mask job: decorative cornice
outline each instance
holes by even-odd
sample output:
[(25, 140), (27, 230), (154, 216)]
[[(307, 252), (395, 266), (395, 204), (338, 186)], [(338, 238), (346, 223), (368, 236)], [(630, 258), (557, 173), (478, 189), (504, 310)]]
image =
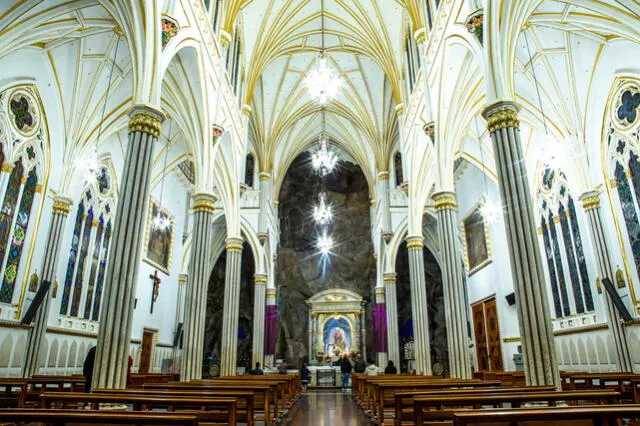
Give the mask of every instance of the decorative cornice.
[(252, 110), (251, 106), (247, 104), (244, 104), (241, 111), (244, 116), (248, 116), (251, 114)]
[(243, 249), (243, 244), (244, 240), (242, 238), (238, 237), (230, 237), (225, 240), (227, 253), (228, 252), (232, 252), (241, 253)]
[(514, 102), (501, 101), (488, 106), (483, 112), (483, 116), (487, 121), (487, 126), (490, 133), (509, 127), (519, 128), (518, 109)]
[(269, 181), (271, 177), (270, 173), (266, 172), (260, 172), (259, 175), (259, 180), (262, 181)]
[(63, 216), (67, 216), (69, 214), (72, 203), (72, 199), (65, 197), (59, 196), (55, 198), (52, 206), (52, 210), (54, 214), (58, 214)]
[(157, 138), (160, 136), (161, 125), (165, 118), (164, 114), (160, 111), (148, 106), (142, 105), (136, 105), (130, 110), (129, 115), (130, 118), (128, 128), (129, 132), (142, 132), (150, 134)]
[(266, 285), (268, 280), (267, 279), (267, 275), (265, 274), (254, 274), (254, 285)]
[(276, 289), (272, 288), (267, 288), (266, 291), (266, 296), (271, 297), (275, 297), (276, 295)]
[(376, 288), (375, 289), (375, 295), (383, 296), (385, 295), (385, 291), (384, 287), (378, 287)]
[(378, 174), (378, 178), (381, 180), (388, 180), (389, 178), (389, 172), (387, 171), (379, 171)]
[(435, 202), (436, 211), (449, 210), (453, 210), (457, 209), (457, 205), (456, 194), (455, 192), (447, 191), (442, 191), (433, 194), (432, 198)]
[(384, 273), (383, 276), (383, 280), (385, 284), (395, 284), (397, 279), (397, 274), (395, 273)]
[(595, 191), (590, 191), (583, 194), (579, 199), (584, 210), (587, 211), (600, 208), (600, 196), (599, 192)]
[(407, 243), (407, 247), (409, 251), (420, 250), (422, 250), (424, 245), (422, 236), (410, 236), (405, 239)]
[(417, 44), (421, 44), (425, 41), (426, 35), (426, 31), (424, 27), (421, 28), (414, 32), (414, 37), (416, 41)]
[(605, 330), (609, 328), (607, 323), (602, 323), (600, 324), (596, 324), (587, 326), (570, 328), (563, 329), (557, 330), (553, 332), (554, 336), (570, 335), (600, 330)]
[(7, 320), (2, 319), (1, 321), (0, 319), (0, 327), (13, 328), (30, 329), (32, 326), (29, 324), (23, 324), (19, 321), (15, 321)]
[(215, 203), (216, 199), (215, 195), (208, 193), (197, 193), (193, 195), (194, 202), (193, 205), (193, 210), (196, 212), (204, 212), (213, 213), (215, 209)]

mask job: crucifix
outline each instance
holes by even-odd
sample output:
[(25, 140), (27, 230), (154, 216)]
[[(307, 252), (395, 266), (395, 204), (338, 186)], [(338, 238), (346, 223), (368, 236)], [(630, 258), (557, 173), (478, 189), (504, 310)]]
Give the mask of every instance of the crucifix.
[(159, 294), (159, 286), (161, 281), (157, 270), (155, 270), (154, 274), (153, 274), (149, 276), (152, 281), (153, 281), (152, 296), (150, 311), (151, 315), (153, 313), (154, 305), (156, 301)]

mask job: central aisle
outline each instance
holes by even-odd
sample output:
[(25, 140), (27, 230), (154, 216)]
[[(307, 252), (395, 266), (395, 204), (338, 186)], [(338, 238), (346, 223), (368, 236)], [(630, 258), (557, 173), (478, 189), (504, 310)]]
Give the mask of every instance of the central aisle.
[(350, 393), (344, 393), (341, 391), (310, 391), (298, 400), (284, 419), (281, 424), (285, 426), (356, 426), (371, 424), (353, 400)]

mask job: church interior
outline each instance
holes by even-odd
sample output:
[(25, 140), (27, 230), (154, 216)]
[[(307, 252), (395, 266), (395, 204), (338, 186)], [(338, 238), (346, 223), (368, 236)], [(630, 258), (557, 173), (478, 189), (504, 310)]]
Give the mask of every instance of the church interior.
[(0, 2), (0, 424), (81, 421), (86, 424), (229, 424), (339, 425), (376, 424), (533, 425), (640, 424), (640, 1), (626, 0), (9, 0)]

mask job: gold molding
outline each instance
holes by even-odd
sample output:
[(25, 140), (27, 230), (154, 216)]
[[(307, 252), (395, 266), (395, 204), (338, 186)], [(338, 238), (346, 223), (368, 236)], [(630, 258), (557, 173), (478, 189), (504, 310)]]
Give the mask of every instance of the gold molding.
[(440, 191), (432, 195), (432, 198), (435, 202), (435, 207), (436, 211), (449, 210), (453, 210), (457, 209), (456, 193), (451, 191)]
[(421, 44), (425, 41), (426, 37), (426, 31), (424, 27), (422, 27), (414, 32), (414, 37), (417, 44)]
[(243, 249), (243, 244), (244, 240), (242, 238), (236, 237), (230, 237), (225, 240), (226, 248), (227, 252), (232, 252), (241, 253)]
[(387, 284), (395, 284), (397, 280), (397, 274), (395, 273), (384, 273), (383, 278), (384, 283)]
[(269, 297), (275, 297), (276, 295), (276, 290), (273, 288), (270, 288), (266, 289), (266, 296)]
[(57, 198), (56, 200), (55, 198), (52, 208), (52, 210), (54, 214), (58, 214), (63, 216), (67, 216), (69, 214), (71, 207), (71, 200)]
[(385, 289), (382, 287), (379, 287), (375, 288), (375, 295), (380, 296), (384, 296), (385, 294)]
[(379, 179), (384, 181), (385, 180), (389, 180), (389, 172), (387, 171), (379, 171), (378, 173), (378, 177)]
[(7, 163), (3, 163), (5, 164), (2, 164), (1, 169), (2, 172), (10, 173), (12, 172), (14, 167), (11, 165)]
[(409, 251), (420, 250), (422, 250), (424, 245), (423, 238), (422, 236), (411, 236), (404, 239), (407, 243), (407, 247)]
[(194, 212), (204, 212), (213, 213), (215, 210), (215, 204), (216, 198), (213, 194), (205, 193), (197, 193), (192, 196), (193, 200), (194, 198), (193, 208), (192, 208)]
[(266, 285), (267, 283), (267, 275), (263, 274), (255, 274), (254, 277), (254, 285)]
[(610, 328), (606, 322), (601, 324), (597, 324), (586, 326), (573, 328), (556, 330), (553, 332), (554, 336), (559, 336), (577, 334), (589, 332), (599, 330), (604, 330)]
[(518, 335), (518, 337), (507, 337), (503, 338), (503, 342), (506, 343), (516, 343), (521, 341), (521, 339)]
[(141, 105), (139, 106), (134, 106), (129, 113), (128, 132), (142, 132), (150, 134), (157, 138), (159, 137), (162, 123), (165, 117), (163, 113), (150, 107)]
[(600, 208), (600, 199), (598, 191), (591, 191), (584, 194), (580, 197), (580, 201), (582, 206), (585, 211), (589, 211), (591, 210)]
[(507, 127), (519, 128), (520, 123), (518, 117), (518, 110), (515, 104), (511, 102), (503, 102), (498, 102), (487, 107), (483, 113), (483, 115), (487, 120), (487, 127), (490, 133), (492, 133)]
[(271, 177), (271, 176), (269, 173), (265, 172), (260, 172), (259, 175), (259, 181), (269, 181)]

